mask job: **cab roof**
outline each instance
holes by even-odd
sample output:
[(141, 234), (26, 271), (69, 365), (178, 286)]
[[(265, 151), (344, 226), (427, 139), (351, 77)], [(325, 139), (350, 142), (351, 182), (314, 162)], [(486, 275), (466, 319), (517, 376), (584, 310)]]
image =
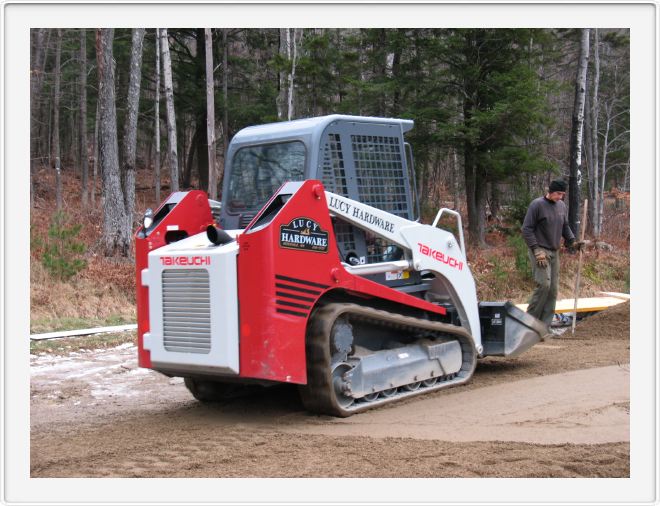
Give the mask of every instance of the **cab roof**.
[(403, 134), (412, 129), (414, 124), (413, 120), (403, 119), (372, 117), (334, 114), (331, 115), (280, 122), (247, 127), (239, 131), (232, 139), (233, 144), (255, 143), (266, 142), (277, 139), (310, 136), (318, 139), (327, 126), (335, 122), (353, 122), (385, 124), (390, 125), (399, 125)]

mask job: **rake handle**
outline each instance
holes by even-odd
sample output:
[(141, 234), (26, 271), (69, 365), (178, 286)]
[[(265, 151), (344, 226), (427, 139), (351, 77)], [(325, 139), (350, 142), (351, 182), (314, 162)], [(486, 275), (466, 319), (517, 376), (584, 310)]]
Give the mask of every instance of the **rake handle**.
[[(579, 253), (578, 263), (575, 287), (574, 298), (574, 307), (571, 331), (574, 335), (577, 316), (577, 308), (579, 293), (583, 252), (582, 248), (580, 248)], [(582, 220), (580, 224), (580, 241), (584, 241), (585, 232), (586, 226), (586, 222), (588, 199), (585, 199), (583, 207)]]

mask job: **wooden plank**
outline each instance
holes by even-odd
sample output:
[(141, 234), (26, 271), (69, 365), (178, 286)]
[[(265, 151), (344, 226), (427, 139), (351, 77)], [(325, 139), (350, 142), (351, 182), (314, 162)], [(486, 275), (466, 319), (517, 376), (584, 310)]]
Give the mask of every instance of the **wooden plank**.
[(631, 297), (630, 294), (615, 292), (599, 292), (600, 294), (605, 296), (618, 298), (622, 299), (626, 301), (630, 300)]
[[(591, 297), (589, 298), (582, 298), (578, 299), (577, 312), (595, 312), (600, 311), (624, 302), (627, 300), (615, 297)], [(555, 313), (573, 313), (574, 299), (561, 299), (556, 302)], [(527, 311), (528, 304), (518, 304), (517, 307), (524, 311)]]
[(137, 324), (127, 324), (129, 325), (113, 326), (92, 328), (75, 330), (62, 331), (30, 335), (30, 340), (39, 340), (52, 339), (90, 335), (96, 334), (107, 333), (123, 332), (137, 329)]

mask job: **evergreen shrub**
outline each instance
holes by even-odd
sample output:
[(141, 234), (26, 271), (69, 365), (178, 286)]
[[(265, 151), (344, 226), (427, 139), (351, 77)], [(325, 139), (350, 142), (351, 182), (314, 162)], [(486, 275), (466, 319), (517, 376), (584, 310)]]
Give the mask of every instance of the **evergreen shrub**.
[(520, 233), (511, 235), (508, 239), (509, 246), (513, 249), (516, 269), (524, 279), (531, 279), (531, 266), (529, 261), (527, 244), (525, 243), (524, 239)]
[(81, 257), (85, 248), (84, 244), (76, 240), (81, 230), (81, 224), (69, 224), (69, 219), (64, 213), (58, 212), (53, 217), (45, 240), (36, 237), (34, 241), (43, 251), (41, 262), (51, 275), (61, 280), (68, 280), (86, 267), (86, 261)]
[(522, 225), (529, 205), (533, 199), (532, 195), (525, 191), (516, 195), (516, 196), (507, 206), (504, 214), (507, 222), (517, 228), (513, 233), (517, 232)]

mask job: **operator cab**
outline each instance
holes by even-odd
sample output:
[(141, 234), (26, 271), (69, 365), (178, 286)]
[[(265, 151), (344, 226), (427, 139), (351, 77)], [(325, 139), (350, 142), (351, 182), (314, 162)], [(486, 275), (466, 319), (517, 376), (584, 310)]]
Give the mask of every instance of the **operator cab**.
[[(410, 220), (416, 219), (419, 215), (418, 202), (415, 195), (415, 183), (410, 146), (404, 141), (404, 134), (413, 128), (413, 120), (339, 115), (326, 116), (248, 127), (238, 132), (229, 144), (222, 195), (220, 226), (225, 229), (244, 229), (276, 190), (285, 182), (319, 179), (327, 190), (364, 203)], [(404, 251), (382, 239), (335, 218), (335, 231), (342, 261), (352, 265), (358, 265), (402, 259)], [(407, 272), (394, 275), (381, 274), (372, 276), (376, 282), (392, 286), (416, 285), (420, 283), (419, 273)]]

